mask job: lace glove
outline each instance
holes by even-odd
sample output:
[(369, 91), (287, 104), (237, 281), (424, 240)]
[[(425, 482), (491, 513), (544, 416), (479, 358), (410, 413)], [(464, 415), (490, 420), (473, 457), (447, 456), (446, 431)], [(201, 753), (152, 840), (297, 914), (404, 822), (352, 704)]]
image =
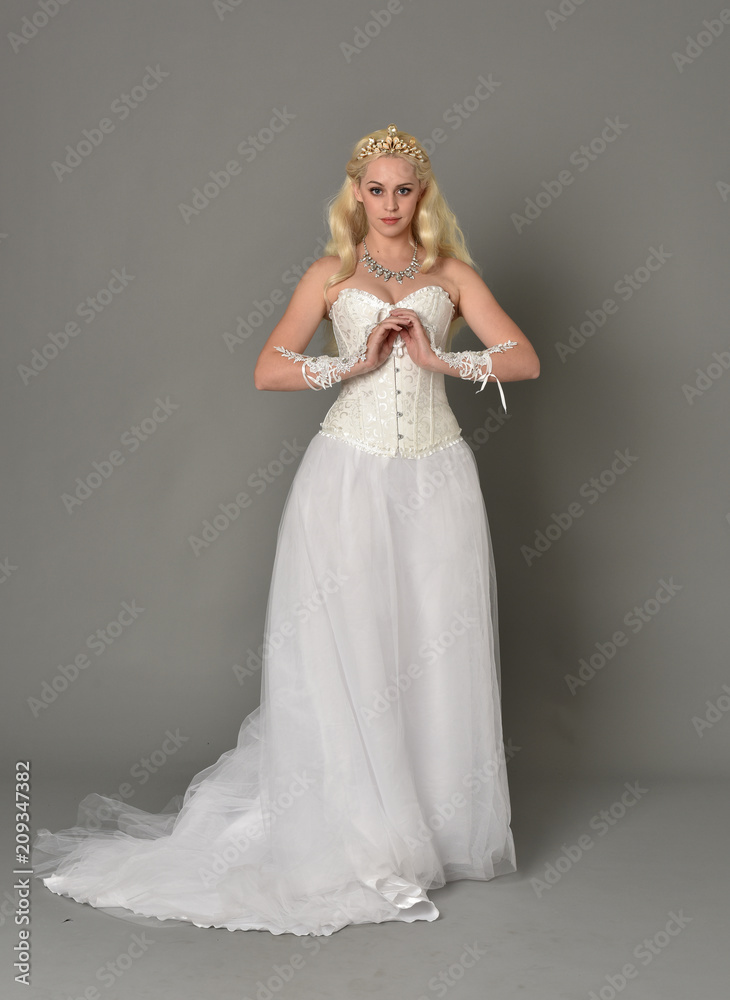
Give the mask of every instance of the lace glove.
[(328, 355), (322, 355), (317, 357), (305, 355), (293, 352), (281, 346), (274, 347), (285, 356), (295, 362), (302, 362), (301, 370), (305, 381), (310, 388), (321, 389), (329, 387), (342, 380), (343, 373), (348, 371), (359, 361), (366, 359), (366, 345), (364, 345), (357, 354), (344, 357), (332, 357)]
[(482, 391), (490, 377), (495, 378), (500, 394), (504, 411), (506, 413), (506, 405), (504, 395), (500, 381), (492, 371), (492, 365), (491, 354), (498, 352), (502, 353), (511, 348), (517, 346), (517, 342), (509, 341), (480, 351), (445, 352), (437, 347), (433, 348), (435, 354), (453, 368), (459, 368), (459, 377), (473, 381), (481, 381), (482, 385), (478, 392)]

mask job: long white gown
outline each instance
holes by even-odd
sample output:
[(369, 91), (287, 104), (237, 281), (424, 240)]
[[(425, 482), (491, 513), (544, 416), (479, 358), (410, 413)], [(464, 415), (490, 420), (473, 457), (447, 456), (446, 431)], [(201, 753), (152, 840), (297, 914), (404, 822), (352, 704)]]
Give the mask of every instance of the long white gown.
[[(427, 372), (412, 363), (399, 337), (388, 360), (375, 371), (341, 381), (338, 395), (297, 467), (283, 510), (266, 613), (260, 706), (242, 722), (236, 746), (194, 777), (185, 793), (157, 815), (97, 793), (83, 799), (75, 827), (55, 833), (40, 828), (33, 846), (33, 871), (53, 892), (123, 915), (188, 921), (202, 927), (268, 930), (274, 934), (329, 935), (348, 924), (437, 918), (438, 910), (426, 892), (458, 879), (487, 879), (516, 870), (501, 720), (496, 584), (487, 517), (475, 459), (447, 402), (443, 374)], [(372, 325), (394, 307), (369, 292), (345, 288), (331, 307), (340, 356), (357, 352)], [(444, 288), (430, 284), (406, 295), (397, 303), (416, 310), (435, 347), (444, 345), (454, 307)]]

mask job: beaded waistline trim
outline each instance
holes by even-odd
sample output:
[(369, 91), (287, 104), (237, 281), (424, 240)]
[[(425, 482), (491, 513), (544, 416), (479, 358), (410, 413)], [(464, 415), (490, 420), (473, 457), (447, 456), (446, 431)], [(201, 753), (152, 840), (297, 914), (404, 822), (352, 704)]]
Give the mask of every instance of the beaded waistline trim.
[(384, 452), (366, 444), (360, 440), (346, 436), (336, 434), (320, 429), (318, 434), (337, 440), (371, 454), (389, 458), (394, 457), (417, 458), (425, 457), (439, 451), (452, 446), (464, 440), (461, 434), (453, 440), (434, 446), (429, 450), (412, 455), (408, 455), (401, 451), (397, 451), (394, 455)]

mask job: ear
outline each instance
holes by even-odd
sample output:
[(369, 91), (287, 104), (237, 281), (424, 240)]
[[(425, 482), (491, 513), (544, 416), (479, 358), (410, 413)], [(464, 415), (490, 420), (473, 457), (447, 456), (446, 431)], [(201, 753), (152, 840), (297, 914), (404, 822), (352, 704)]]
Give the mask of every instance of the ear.
[(360, 191), (359, 187), (359, 183), (355, 181), (351, 181), (351, 186), (356, 200), (362, 202), (363, 200)]

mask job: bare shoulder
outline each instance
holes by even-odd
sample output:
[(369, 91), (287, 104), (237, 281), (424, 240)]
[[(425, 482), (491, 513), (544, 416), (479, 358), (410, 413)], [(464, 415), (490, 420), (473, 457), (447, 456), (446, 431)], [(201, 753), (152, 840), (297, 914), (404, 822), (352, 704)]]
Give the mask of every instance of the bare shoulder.
[(320, 295), (321, 297), (323, 292), (327, 300), (326, 313), (328, 315), (333, 303), (333, 296), (336, 297), (336, 290), (337, 286), (330, 286), (325, 293), (325, 285), (329, 279), (338, 273), (342, 266), (340, 255), (329, 255), (319, 258), (311, 267), (316, 268), (317, 280), (319, 281)]
[(303, 272), (294, 290), (291, 301), (297, 305), (304, 302), (315, 302), (324, 309), (323, 293), (325, 284), (329, 277), (336, 272), (339, 266), (339, 257), (333, 256), (323, 256), (313, 261)]
[(336, 269), (339, 257), (326, 256), (317, 259), (305, 269), (295, 287), (282, 317), (273, 329), (262, 350), (262, 355), (267, 355), (275, 345), (283, 346), (295, 352), (301, 352), (307, 347), (322, 319), (326, 316), (324, 294), (324, 286), (327, 279)]
[(319, 258), (313, 266), (319, 266), (324, 273), (325, 279), (331, 274), (334, 274), (341, 267), (341, 258), (337, 255), (328, 255)]
[(443, 271), (444, 275), (448, 280), (452, 281), (460, 294), (462, 287), (473, 287), (474, 284), (483, 284), (483, 281), (475, 269), (465, 262), (455, 258), (443, 258)]
[(462, 295), (472, 287), (475, 279), (481, 283), (481, 280), (473, 268), (457, 258), (439, 257), (433, 272), (435, 277), (448, 293), (457, 308), (456, 315), (462, 315), (461, 304)]
[(308, 268), (306, 274), (310, 273), (313, 280), (320, 281), (323, 289), (324, 284), (330, 276), (334, 275), (340, 268), (340, 257), (336, 255), (328, 255), (319, 258)]

